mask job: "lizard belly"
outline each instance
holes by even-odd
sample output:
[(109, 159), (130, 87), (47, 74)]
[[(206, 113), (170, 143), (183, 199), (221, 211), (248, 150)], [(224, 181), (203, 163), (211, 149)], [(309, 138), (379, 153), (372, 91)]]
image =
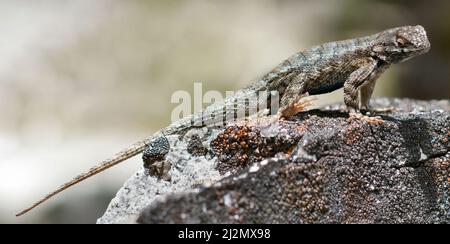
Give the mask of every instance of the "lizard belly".
[(334, 91), (343, 87), (344, 83), (344, 81), (342, 80), (336, 80), (338, 81), (330, 82), (325, 82), (320, 84), (322, 85), (314, 87), (310, 87), (307, 91), (310, 95), (317, 95), (327, 93)]

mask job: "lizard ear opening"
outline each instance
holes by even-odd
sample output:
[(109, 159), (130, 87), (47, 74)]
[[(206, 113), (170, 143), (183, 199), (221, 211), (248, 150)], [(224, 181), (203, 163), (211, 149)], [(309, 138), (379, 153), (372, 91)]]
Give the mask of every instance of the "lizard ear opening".
[(381, 45), (376, 45), (372, 47), (372, 49), (371, 56), (376, 59), (382, 60), (387, 62), (387, 57), (385, 53), (385, 47)]

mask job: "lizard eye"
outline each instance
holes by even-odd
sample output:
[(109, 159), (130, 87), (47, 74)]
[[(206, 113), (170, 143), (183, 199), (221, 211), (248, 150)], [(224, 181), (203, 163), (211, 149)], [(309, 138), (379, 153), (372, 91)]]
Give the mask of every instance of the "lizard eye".
[(397, 36), (396, 41), (400, 46), (403, 46), (409, 43), (409, 41), (403, 37), (399, 36)]

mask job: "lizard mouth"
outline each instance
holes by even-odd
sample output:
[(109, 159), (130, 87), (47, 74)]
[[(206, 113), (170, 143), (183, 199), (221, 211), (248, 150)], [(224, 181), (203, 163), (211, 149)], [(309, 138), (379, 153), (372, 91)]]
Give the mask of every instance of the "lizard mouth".
[(430, 45), (427, 45), (423, 47), (411, 48), (404, 48), (396, 50), (390, 50), (391, 53), (384, 60), (385, 62), (390, 63), (400, 63), (409, 60), (414, 57), (420, 55), (427, 53), (431, 48)]

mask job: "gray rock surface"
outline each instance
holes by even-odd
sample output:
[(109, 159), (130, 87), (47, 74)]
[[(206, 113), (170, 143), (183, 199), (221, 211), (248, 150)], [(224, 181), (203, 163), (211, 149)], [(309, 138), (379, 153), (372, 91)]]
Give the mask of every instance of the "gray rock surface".
[(377, 114), (383, 118), (382, 124), (366, 119), (349, 119), (341, 104), (302, 113), (289, 120), (253, 126), (232, 126), (209, 134), (205, 132), (187, 132), (199, 136), (190, 136), (197, 141), (202, 141), (206, 151), (205, 155), (192, 156), (187, 149), (191, 143), (188, 134), (183, 138), (171, 138), (171, 155), (167, 158), (172, 164), (170, 181), (159, 180), (140, 171), (128, 181), (113, 200), (105, 214), (97, 223), (114, 223), (126, 221), (142, 223), (450, 223), (450, 101), (420, 101), (405, 99), (377, 99), (371, 102), (375, 108), (394, 107), (393, 111)]
[[(169, 153), (165, 159), (172, 164), (170, 172), (170, 181), (164, 180), (165, 176), (160, 177), (149, 175), (149, 170), (143, 167), (129, 179), (125, 183), (112, 200), (103, 216), (97, 220), (97, 224), (126, 223), (134, 223), (141, 212), (147, 205), (153, 202), (162, 200), (166, 196), (178, 192), (187, 192), (193, 190), (193, 186), (210, 182), (215, 182), (222, 177), (215, 168), (215, 163), (209, 155), (202, 157), (195, 157), (186, 152), (189, 135), (186, 135), (183, 141), (176, 136), (168, 136), (171, 148)], [(202, 131), (194, 131), (198, 134), (202, 134)]]

